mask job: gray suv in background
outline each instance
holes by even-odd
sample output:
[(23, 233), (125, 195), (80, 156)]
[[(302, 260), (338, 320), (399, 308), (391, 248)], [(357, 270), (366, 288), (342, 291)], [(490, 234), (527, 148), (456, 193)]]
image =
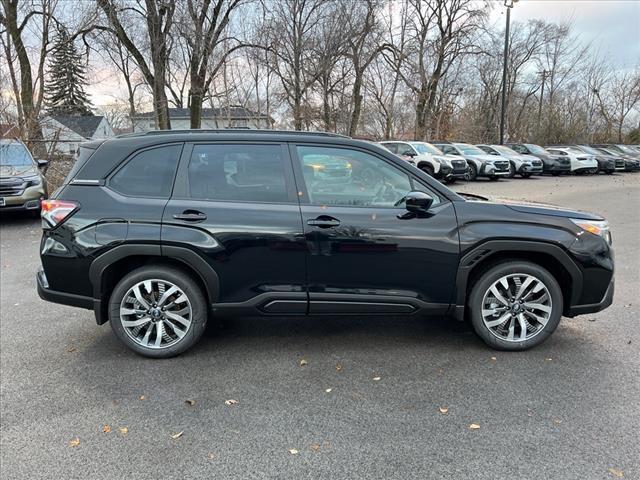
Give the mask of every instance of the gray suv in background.
[(0, 143), (0, 212), (15, 211), (27, 211), (39, 216), (41, 204), (41, 200), (47, 197), (47, 192), (45, 180), (39, 169), (47, 164), (46, 160), (35, 161), (26, 146), (20, 140), (10, 140), (2, 139)]

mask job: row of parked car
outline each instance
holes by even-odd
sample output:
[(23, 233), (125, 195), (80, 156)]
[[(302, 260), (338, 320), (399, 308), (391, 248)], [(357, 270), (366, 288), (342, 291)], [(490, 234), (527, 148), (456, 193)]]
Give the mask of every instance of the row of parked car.
[(556, 176), (566, 174), (595, 174), (599, 173), (612, 174), (617, 171), (633, 172), (640, 171), (640, 145), (595, 144), (591, 145), (554, 145), (544, 147), (528, 143), (509, 143), (505, 145), (483, 144), (474, 145), (467, 143), (443, 141), (426, 142), (412, 141), (382, 141), (382, 146), (436, 178), (448, 183), (458, 180), (475, 180), (479, 177), (485, 177), (495, 181), (501, 178), (512, 178), (518, 175), (525, 178), (535, 175), (550, 174)]

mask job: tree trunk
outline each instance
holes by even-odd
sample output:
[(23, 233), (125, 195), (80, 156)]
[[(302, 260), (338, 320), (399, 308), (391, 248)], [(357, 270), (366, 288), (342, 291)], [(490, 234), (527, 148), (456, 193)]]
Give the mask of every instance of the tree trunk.
[(363, 97), (361, 93), (362, 83), (362, 72), (356, 72), (356, 76), (355, 76), (352, 94), (353, 98), (353, 109), (351, 117), (349, 132), (349, 136), (353, 137), (356, 135), (360, 117), (362, 105)]
[(427, 98), (427, 91), (423, 90), (419, 92), (417, 100), (415, 113), (416, 113), (415, 125), (414, 134), (414, 140), (419, 141), (423, 141), (426, 137), (426, 120)]

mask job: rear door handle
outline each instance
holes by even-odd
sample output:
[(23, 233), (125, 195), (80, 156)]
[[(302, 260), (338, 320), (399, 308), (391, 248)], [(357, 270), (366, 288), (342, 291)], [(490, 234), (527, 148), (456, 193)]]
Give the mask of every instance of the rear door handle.
[(322, 228), (327, 228), (336, 227), (340, 225), (340, 220), (337, 219), (330, 216), (325, 215), (321, 215), (315, 219), (311, 219), (307, 220), (307, 225)]
[(203, 221), (207, 219), (207, 215), (202, 212), (193, 210), (187, 210), (178, 214), (174, 214), (173, 217), (174, 219), (187, 221), (192, 222), (198, 222)]

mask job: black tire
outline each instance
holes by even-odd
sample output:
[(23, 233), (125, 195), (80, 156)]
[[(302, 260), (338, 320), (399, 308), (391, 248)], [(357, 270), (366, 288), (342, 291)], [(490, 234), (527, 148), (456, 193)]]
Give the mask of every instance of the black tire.
[[(193, 279), (182, 271), (174, 268), (162, 266), (144, 266), (129, 273), (117, 284), (112, 293), (109, 303), (109, 317), (112, 329), (116, 336), (130, 349), (143, 356), (154, 358), (169, 358), (180, 354), (192, 347), (201, 337), (206, 327), (208, 314), (207, 302), (200, 288)], [(168, 281), (179, 288), (188, 298), (191, 308), (191, 323), (183, 337), (173, 344), (164, 348), (149, 348), (137, 343), (129, 335), (122, 324), (120, 313), (120, 306), (124, 296), (133, 286), (140, 282), (152, 279), (156, 279)]]
[(612, 175), (614, 172), (614, 170), (607, 170), (604, 172), (608, 175)]
[(491, 181), (497, 181), (501, 178), (500, 177), (493, 175), (494, 176), (490, 176), (489, 179)]
[(514, 178), (516, 174), (516, 168), (514, 163), (510, 161), (509, 166), (509, 171), (508, 178)]
[(430, 176), (434, 178), (434, 169), (431, 165), (427, 164), (423, 164), (425, 165), (421, 165), (419, 168)]
[(477, 178), (477, 167), (472, 163), (468, 163), (468, 167), (467, 180), (470, 181), (475, 181)]
[(528, 172), (524, 172), (520, 174), (521, 178), (526, 179), (531, 177), (532, 175), (532, 173)]
[(455, 184), (457, 179), (456, 178), (448, 177), (444, 179), (445, 184), (449, 185), (454, 184)]
[(552, 176), (556, 177), (560, 175), (561, 173), (562, 172), (554, 171), (550, 173), (552, 174)]
[[(475, 332), (486, 344), (495, 349), (513, 351), (525, 350), (536, 346), (544, 342), (556, 329), (562, 316), (563, 306), (563, 298), (561, 289), (556, 279), (544, 268), (531, 262), (520, 260), (507, 260), (491, 267), (482, 273), (472, 287), (467, 300), (467, 306), (470, 321)], [(528, 339), (516, 342), (505, 340), (495, 335), (484, 323), (482, 315), (483, 299), (486, 292), (494, 283), (506, 275), (512, 274), (524, 274), (533, 276), (544, 284), (550, 295), (552, 303), (550, 317), (545, 326), (536, 334)]]

